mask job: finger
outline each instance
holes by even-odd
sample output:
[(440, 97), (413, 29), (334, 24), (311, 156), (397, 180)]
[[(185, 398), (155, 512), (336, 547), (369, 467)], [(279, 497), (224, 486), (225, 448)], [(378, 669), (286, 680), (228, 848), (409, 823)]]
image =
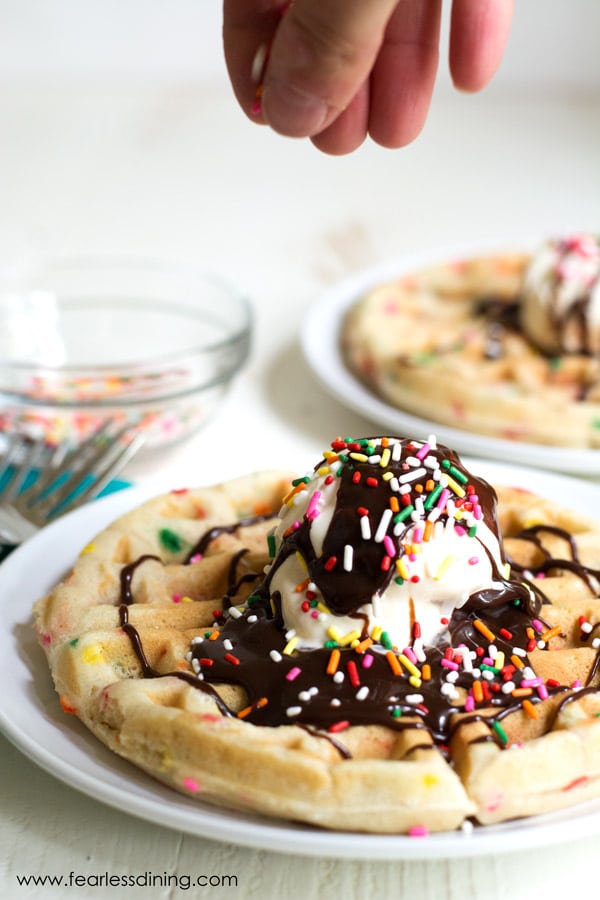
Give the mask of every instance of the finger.
[(367, 78), (382, 42), (386, 24), (398, 0), (295, 0), (277, 29), (265, 74), (262, 106), (265, 119), (276, 131), (289, 136), (313, 136), (323, 132), (349, 104)]
[[(263, 121), (257, 106), (257, 89), (261, 80), (270, 44), (281, 19), (282, 0), (223, 0), (223, 43), (225, 59), (229, 75), (235, 95), (240, 105), (247, 115), (256, 121)], [(261, 54), (263, 62), (261, 66)]]
[(388, 23), (383, 43), (371, 77), (369, 132), (374, 141), (388, 148), (396, 148), (408, 144), (419, 134), (427, 117), (436, 78), (439, 56), (439, 44), (441, 9), (441, 0), (401, 0)]
[(483, 88), (491, 79), (499, 66), (509, 34), (513, 11), (513, 0), (454, 0), (452, 8), (449, 62), (453, 82), (457, 88), (467, 91), (477, 91)]
[(333, 155), (341, 155), (350, 153), (359, 147), (363, 142), (367, 135), (369, 99), (369, 87), (368, 82), (364, 82), (348, 106), (324, 131), (311, 138), (314, 145), (323, 152)]

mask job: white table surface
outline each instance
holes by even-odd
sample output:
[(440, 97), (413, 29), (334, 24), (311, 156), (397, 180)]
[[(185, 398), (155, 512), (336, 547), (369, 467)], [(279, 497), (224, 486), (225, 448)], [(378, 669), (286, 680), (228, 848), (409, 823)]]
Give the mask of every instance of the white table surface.
[[(600, 226), (600, 98), (596, 96), (543, 96), (490, 91), (476, 98), (443, 93), (436, 99), (424, 135), (405, 151), (391, 152), (368, 145), (349, 158), (329, 159), (306, 144), (281, 139), (244, 121), (222, 79), (201, 86), (37, 80), (0, 84), (0, 262), (38, 253), (121, 253), (195, 261), (224, 272), (249, 291), (254, 301), (257, 321), (251, 361), (217, 418), (199, 435), (159, 456), (133, 462), (127, 474), (140, 483), (152, 477), (169, 486), (206, 482), (205, 463), (218, 445), (216, 478), (283, 464), (305, 471), (335, 433), (372, 434), (377, 425), (349, 411), (322, 391), (304, 364), (296, 339), (306, 310), (324, 288), (357, 269), (400, 254), (472, 241), (507, 241)], [(64, 898), (62, 890), (18, 887), (16, 875), (145, 871), (236, 875), (238, 886), (197, 888), (190, 896), (355, 898), (392, 896), (429, 898), (561, 897), (588, 868), (599, 843), (596, 837), (541, 850), (461, 860), (369, 862), (303, 858), (196, 838), (141, 821), (85, 797), (52, 778), (0, 738), (0, 895), (4, 898)], [(69, 896), (102, 898), (129, 896), (130, 892), (90, 887), (71, 889)], [(186, 895), (181, 889), (131, 889), (131, 895), (167, 899)]]

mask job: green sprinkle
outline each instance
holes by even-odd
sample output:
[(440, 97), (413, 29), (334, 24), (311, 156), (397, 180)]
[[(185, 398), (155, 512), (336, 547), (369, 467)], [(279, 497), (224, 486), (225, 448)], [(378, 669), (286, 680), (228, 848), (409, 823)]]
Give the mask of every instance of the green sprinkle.
[(338, 647), (338, 645), (336, 641), (333, 640), (329, 640), (324, 643), (324, 647), (327, 649), (333, 649), (337, 647)]
[(311, 481), (310, 480), (309, 476), (302, 476), (304, 477), (299, 477), (291, 481), (292, 486), (298, 486), (298, 485), (303, 483), (307, 484)]
[(183, 539), (180, 536), (170, 529), (165, 528), (160, 530), (159, 535), (159, 539), (163, 547), (168, 551), (172, 553), (179, 552), (183, 547), (185, 543)]
[(600, 429), (600, 419), (593, 420), (592, 427), (596, 429)]
[(75, 638), (69, 641), (69, 646), (74, 647), (76, 647), (77, 646), (79, 642), (79, 638)]
[(393, 521), (395, 524), (403, 522), (409, 517), (414, 510), (414, 506), (408, 505), (402, 510), (394, 516)]
[(267, 537), (268, 552), (270, 557), (271, 558), (275, 557), (276, 553), (276, 542), (275, 535), (269, 534)]
[(393, 645), (391, 640), (387, 631), (382, 631), (380, 638), (380, 643), (387, 649), (392, 649)]
[(450, 465), (447, 471), (460, 483), (465, 485), (468, 481), (468, 477), (465, 475), (458, 469), (454, 466)]
[(477, 527), (476, 525), (472, 525), (468, 530), (468, 535), (469, 537), (473, 537), (475, 536), (477, 531)]
[(495, 674), (499, 674), (501, 670), (496, 667), (488, 665), (490, 664), (481, 663), (479, 666), (480, 669), (489, 671)]
[(261, 596), (258, 594), (253, 594), (249, 595), (246, 602), (250, 606), (254, 605), (261, 600)]
[(443, 489), (443, 485), (439, 484), (430, 492), (425, 501), (424, 506), (425, 510), (430, 510), (433, 506), (439, 497)]
[(498, 721), (495, 721), (491, 724), (494, 730), (502, 743), (502, 744), (506, 745), (508, 742), (508, 737), (506, 733), (501, 725)]
[(395, 718), (400, 718), (402, 715), (402, 709), (399, 707), (394, 707), (391, 711), (391, 715)]
[(399, 577), (394, 578), (394, 582), (399, 585), (400, 585), (404, 584), (404, 580), (402, 577), (398, 576)]
[(551, 370), (556, 370), (560, 369), (562, 365), (562, 361), (560, 357), (551, 357), (548, 361), (548, 365)]

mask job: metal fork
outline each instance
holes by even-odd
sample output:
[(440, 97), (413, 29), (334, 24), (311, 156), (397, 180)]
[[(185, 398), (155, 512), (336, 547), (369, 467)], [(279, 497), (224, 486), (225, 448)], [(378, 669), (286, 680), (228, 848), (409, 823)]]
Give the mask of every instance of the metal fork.
[(84, 441), (74, 446), (65, 443), (51, 446), (48, 442), (17, 434), (9, 436), (4, 453), (0, 458), (0, 479), (5, 486), (0, 498), (0, 544), (15, 546), (32, 536), (50, 521), (78, 507), (99, 494), (137, 452), (144, 442), (144, 434), (131, 430), (130, 422), (113, 433), (114, 422), (109, 419)]

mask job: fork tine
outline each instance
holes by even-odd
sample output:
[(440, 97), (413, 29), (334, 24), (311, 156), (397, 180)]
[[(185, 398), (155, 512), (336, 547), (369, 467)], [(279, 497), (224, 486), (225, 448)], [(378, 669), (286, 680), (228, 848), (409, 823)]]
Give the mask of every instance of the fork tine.
[[(116, 474), (137, 451), (145, 439), (141, 434), (136, 435), (119, 449), (119, 443), (131, 428), (128, 423), (106, 442), (101, 441), (108, 429), (105, 425), (96, 431), (92, 437), (77, 447), (70, 450), (57, 470), (48, 477), (43, 479), (40, 487), (36, 484), (31, 492), (25, 492), (19, 497), (16, 505), (33, 521), (40, 526), (60, 512), (66, 511), (65, 507), (75, 509), (92, 496), (96, 496)], [(95, 447), (96, 441), (100, 441), (100, 447)]]
[(2, 501), (11, 503), (24, 486), (30, 473), (39, 466), (46, 450), (45, 442), (36, 441), (21, 434), (14, 434), (9, 438), (6, 451), (0, 467), (0, 483), (2, 483)]

